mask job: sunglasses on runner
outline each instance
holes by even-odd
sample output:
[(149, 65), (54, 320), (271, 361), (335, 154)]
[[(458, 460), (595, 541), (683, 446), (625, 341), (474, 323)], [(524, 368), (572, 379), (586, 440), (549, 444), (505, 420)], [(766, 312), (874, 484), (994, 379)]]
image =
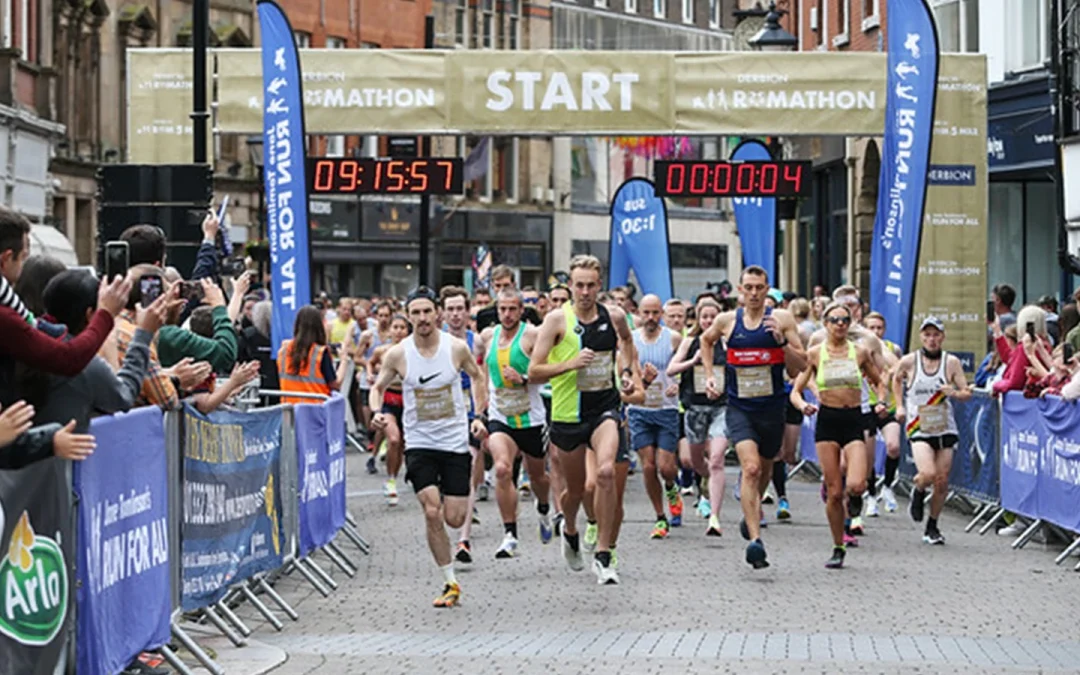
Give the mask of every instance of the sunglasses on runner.
[(829, 323), (837, 325), (849, 325), (852, 321), (850, 317), (844, 316), (830, 316), (825, 320)]

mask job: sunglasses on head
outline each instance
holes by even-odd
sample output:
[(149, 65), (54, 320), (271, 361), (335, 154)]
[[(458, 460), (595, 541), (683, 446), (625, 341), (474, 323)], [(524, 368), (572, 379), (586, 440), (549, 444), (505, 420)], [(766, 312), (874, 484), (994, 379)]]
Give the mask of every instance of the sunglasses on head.
[(852, 321), (850, 317), (846, 316), (831, 316), (826, 318), (826, 322), (837, 325), (849, 325)]
[(534, 305), (538, 303), (538, 298), (523, 298), (523, 303), (527, 305)]

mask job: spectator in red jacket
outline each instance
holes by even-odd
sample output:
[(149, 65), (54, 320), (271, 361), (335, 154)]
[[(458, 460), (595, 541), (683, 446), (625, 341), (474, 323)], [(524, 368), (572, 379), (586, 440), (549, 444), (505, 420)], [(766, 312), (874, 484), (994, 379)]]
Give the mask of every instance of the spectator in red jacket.
[[(0, 380), (0, 405), (11, 405), (19, 399), (19, 393), (14, 385), (15, 362), (21, 362), (48, 373), (71, 377), (81, 372), (95, 355), (113, 328), (113, 318), (123, 309), (130, 286), (130, 282), (118, 278), (107, 283), (103, 280), (99, 293), (99, 308), (84, 331), (73, 340), (63, 342), (41, 332), (21, 314), (9, 306), (0, 306)], [(30, 224), (23, 216), (9, 209), (0, 207), (0, 274), (13, 288), (17, 282), (29, 253)]]
[(1051, 347), (1046, 327), (1045, 311), (1037, 306), (1025, 306), (1017, 316), (1016, 322), (1020, 342), (1015, 348), (1011, 348), (1004, 336), (1000, 335), (1000, 328), (998, 320), (992, 324), (995, 336), (995, 343), (1003, 362), (1007, 364), (1005, 371), (1001, 379), (993, 384), (992, 391), (995, 396), (1008, 391), (1023, 391), (1029, 377), (1029, 370), (1037, 377), (1053, 368), (1053, 360), (1050, 355)]

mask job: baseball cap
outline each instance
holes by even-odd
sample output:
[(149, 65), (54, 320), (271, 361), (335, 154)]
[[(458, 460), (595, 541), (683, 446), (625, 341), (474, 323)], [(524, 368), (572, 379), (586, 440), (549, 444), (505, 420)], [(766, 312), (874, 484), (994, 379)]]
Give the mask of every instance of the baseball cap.
[(784, 295), (780, 290), (775, 288), (771, 288), (768, 292), (768, 296), (774, 300), (778, 305), (784, 301)]
[(920, 331), (924, 330), (929, 327), (933, 327), (944, 333), (945, 329), (943, 322), (936, 317), (932, 316), (927, 316), (922, 322), (920, 326)]

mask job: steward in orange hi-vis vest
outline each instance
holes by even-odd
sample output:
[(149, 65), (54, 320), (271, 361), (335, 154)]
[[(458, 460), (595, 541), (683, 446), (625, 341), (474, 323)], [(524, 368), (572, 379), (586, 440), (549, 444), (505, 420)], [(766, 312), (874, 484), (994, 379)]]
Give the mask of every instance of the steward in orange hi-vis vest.
[[(310, 348), (305, 360), (300, 363), (295, 363), (291, 361), (292, 340), (284, 340), (278, 354), (277, 362), (281, 389), (285, 391), (330, 396), (331, 388), (322, 373), (321, 366), (327, 346), (314, 344)], [(295, 397), (283, 396), (281, 402), (295, 404), (305, 403), (314, 404), (320, 403), (318, 399), (306, 397)]]

